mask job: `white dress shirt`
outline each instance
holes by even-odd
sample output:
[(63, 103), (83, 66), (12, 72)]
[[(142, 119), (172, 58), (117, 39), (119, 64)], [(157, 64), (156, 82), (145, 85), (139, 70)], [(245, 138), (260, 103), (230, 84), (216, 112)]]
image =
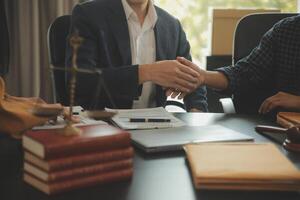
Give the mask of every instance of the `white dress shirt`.
[[(127, 2), (126, 0), (122, 0), (123, 7), (126, 15), (128, 25), (130, 40), (132, 60), (132, 64), (135, 65), (149, 64), (156, 61), (156, 43), (154, 31), (154, 27), (156, 23), (157, 19), (157, 14), (152, 0), (149, 1), (148, 11), (142, 26), (139, 21), (137, 14), (133, 10)], [(142, 92), (138, 100), (134, 100), (132, 108), (147, 108), (156, 106), (155, 97), (156, 96), (155, 91), (155, 84), (151, 82), (144, 82)]]

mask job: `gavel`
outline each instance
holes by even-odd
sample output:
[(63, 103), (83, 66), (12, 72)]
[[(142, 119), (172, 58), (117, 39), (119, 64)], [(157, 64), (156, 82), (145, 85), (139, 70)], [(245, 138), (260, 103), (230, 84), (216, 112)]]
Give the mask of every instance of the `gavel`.
[(255, 127), (255, 130), (258, 132), (268, 132), (281, 134), (285, 134), (287, 137), (283, 144), (283, 145), (287, 150), (292, 151), (299, 152), (300, 154), (300, 126), (292, 126), (288, 128), (284, 128), (272, 126), (270, 126), (259, 125)]

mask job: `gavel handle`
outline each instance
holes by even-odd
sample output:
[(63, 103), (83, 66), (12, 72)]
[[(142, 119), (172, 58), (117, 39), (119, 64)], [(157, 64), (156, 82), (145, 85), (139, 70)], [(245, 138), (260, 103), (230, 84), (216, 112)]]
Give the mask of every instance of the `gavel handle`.
[(257, 125), (255, 128), (256, 131), (259, 132), (265, 132), (280, 133), (285, 133), (283, 134), (287, 133), (288, 129), (286, 128), (284, 128), (273, 126)]

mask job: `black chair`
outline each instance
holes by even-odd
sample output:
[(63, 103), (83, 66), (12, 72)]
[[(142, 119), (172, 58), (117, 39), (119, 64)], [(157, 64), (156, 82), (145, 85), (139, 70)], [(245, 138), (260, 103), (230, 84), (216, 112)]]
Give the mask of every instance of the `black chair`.
[(272, 28), (274, 24), (285, 18), (290, 17), (297, 15), (296, 13), (260, 13), (258, 14), (253, 14), (246, 16), (240, 20), (236, 28), (234, 37), (233, 60), (234, 64), (239, 60), (245, 57), (250, 54), (253, 49), (258, 45), (262, 37), (268, 30)]
[[(65, 57), (66, 43), (68, 35), (71, 22), (71, 15), (66, 15), (57, 18), (50, 26), (48, 30), (48, 46), (50, 62), (51, 65), (57, 68), (65, 69)], [(54, 91), (53, 94), (55, 98), (55, 101), (60, 103), (64, 105), (69, 105), (68, 93), (66, 85), (66, 79), (64, 71), (56, 70), (52, 70), (52, 82)]]
[[(251, 14), (246, 16), (240, 20), (236, 28), (234, 38), (234, 44), (232, 60), (234, 64), (244, 57), (248, 56), (251, 52), (259, 43), (263, 35), (270, 29), (279, 21), (285, 18), (297, 15), (296, 13), (259, 13), (257, 14)], [(240, 96), (234, 96), (233, 101), (234, 107), (232, 104), (228, 103), (228, 99), (220, 99), (225, 113), (230, 113), (236, 112), (239, 113), (247, 113), (248, 103), (251, 98), (251, 95), (242, 95)]]
[(175, 112), (177, 113), (182, 112), (186, 112), (184, 103), (181, 101), (177, 100), (173, 99), (175, 100), (167, 100), (165, 105), (165, 109), (169, 112)]

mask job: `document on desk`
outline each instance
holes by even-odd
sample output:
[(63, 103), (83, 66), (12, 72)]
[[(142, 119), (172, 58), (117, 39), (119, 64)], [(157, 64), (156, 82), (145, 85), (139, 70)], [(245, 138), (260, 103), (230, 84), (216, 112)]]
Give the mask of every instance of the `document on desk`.
[(112, 119), (113, 122), (121, 128), (126, 130), (149, 129), (167, 128), (176, 127), (180, 127), (185, 125), (185, 123), (181, 120), (175, 117), (170, 113), (166, 111), (163, 107), (156, 107), (158, 108), (136, 109), (119, 109), (115, 110), (106, 108), (107, 111), (116, 111), (118, 114), (115, 115)]

